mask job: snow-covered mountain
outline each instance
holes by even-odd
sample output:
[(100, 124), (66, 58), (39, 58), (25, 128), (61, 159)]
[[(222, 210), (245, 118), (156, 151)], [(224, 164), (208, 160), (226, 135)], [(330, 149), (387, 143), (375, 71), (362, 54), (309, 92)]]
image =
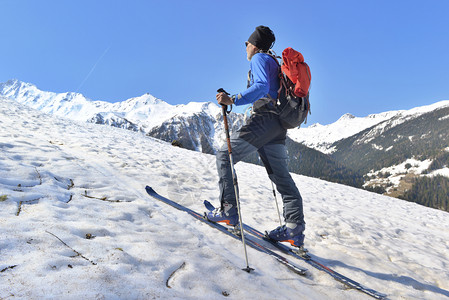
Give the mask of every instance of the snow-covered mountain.
[[(196, 211), (202, 212), (204, 198), (217, 204), (218, 190), (214, 156), (182, 149), (138, 132), (74, 121), (44, 113), (0, 96), (0, 299), (299, 299), (373, 299), (359, 291), (347, 288), (327, 275), (296, 259), (291, 259), (294, 264), (309, 268), (307, 277), (298, 276), (264, 253), (248, 248), (249, 263), (256, 271), (250, 274), (241, 270), (245, 263), (241, 242), (226, 236), (186, 214), (151, 198), (145, 192), (144, 187), (149, 184), (158, 192)], [(364, 285), (387, 295), (389, 299), (447, 299), (449, 295), (449, 274), (446, 267), (449, 257), (449, 213), (354, 188), (295, 174), (291, 174), (302, 194), (307, 225), (305, 244), (315, 259)], [(241, 162), (236, 165), (239, 181), (243, 222), (261, 230), (271, 229), (279, 225), (271, 188), (263, 167)]]
[[(140, 131), (155, 137), (161, 138), (168, 142), (176, 140), (189, 149), (210, 153), (222, 144), (221, 108), (213, 103), (207, 103), (191, 102), (185, 105), (171, 105), (148, 94), (115, 103), (111, 103), (103, 101), (93, 101), (78, 93), (56, 93), (39, 90), (35, 85), (15, 80), (10, 80), (5, 83), (0, 84), (0, 95), (1, 95), (46, 113), (79, 121), (84, 121), (99, 124), (104, 124), (136, 131)], [(242, 123), (243, 115), (231, 114), (230, 121), (236, 126)]]
[(363, 118), (358, 118), (348, 114), (344, 115), (335, 123), (323, 126), (318, 124), (303, 129), (290, 131), (290, 137), (296, 141), (328, 154), (330, 158), (362, 176), (365, 188), (392, 196), (399, 197), (425, 205), (449, 211), (449, 101), (441, 101), (433, 104), (407, 110), (393, 111), (370, 115)]
[(422, 115), (442, 108), (449, 107), (449, 101), (441, 101), (430, 105), (419, 107), (408, 110), (389, 111), (377, 114), (372, 114), (365, 117), (356, 117), (348, 113), (344, 115), (337, 121), (328, 125), (314, 124), (306, 128), (297, 129), (289, 131), (289, 136), (295, 141), (320, 151), (324, 153), (331, 154), (336, 151), (334, 143), (338, 141), (352, 136), (369, 128), (372, 128), (360, 142), (363, 143), (368, 143), (376, 136), (380, 135), (386, 130), (412, 119), (417, 118)]
[[(10, 79), (8, 82), (0, 84), (0, 95), (4, 96), (26, 105), (44, 112), (75, 120), (108, 125), (143, 132), (166, 141), (180, 140), (187, 148), (204, 152), (211, 153), (222, 144), (222, 123), (221, 108), (210, 102), (191, 102), (185, 105), (171, 105), (149, 94), (115, 103), (111, 103), (103, 101), (93, 101), (78, 93), (57, 93), (42, 91), (32, 84)], [(289, 130), (288, 135), (294, 141), (327, 154), (331, 154), (336, 151), (333, 143), (352, 136), (369, 128), (373, 127), (360, 142), (368, 143), (377, 135), (408, 120), (419, 117), (421, 115), (440, 108), (449, 107), (449, 101), (442, 101), (434, 104), (407, 110), (392, 111), (370, 115), (366, 117), (356, 117), (348, 113), (335, 122), (328, 125), (314, 124), (308, 127)], [(231, 114), (230, 120), (235, 127), (241, 126), (244, 117), (240, 114)]]
[[(193, 103), (186, 105), (173, 106), (149, 94), (147, 94), (120, 102), (115, 103), (111, 103), (103, 101), (93, 101), (78, 93), (58, 93), (43, 91), (39, 90), (35, 85), (15, 80), (10, 80), (0, 85), (0, 94), (21, 103), (46, 113), (79, 121), (87, 121), (95, 118), (100, 114), (104, 120), (113, 117), (117, 120), (125, 119), (132, 123), (139, 124), (139, 128), (151, 128), (160, 124), (164, 121), (178, 114), (182, 114), (193, 113), (197, 111), (200, 105)], [(218, 106), (216, 111), (218, 114)]]

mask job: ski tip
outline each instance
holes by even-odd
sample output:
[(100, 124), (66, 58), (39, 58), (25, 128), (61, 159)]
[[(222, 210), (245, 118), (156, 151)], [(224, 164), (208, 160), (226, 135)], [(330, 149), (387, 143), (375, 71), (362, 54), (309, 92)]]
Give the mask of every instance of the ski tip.
[(145, 188), (147, 192), (150, 192), (155, 193), (154, 189), (147, 185)]
[(203, 205), (204, 203), (204, 205), (208, 211), (212, 211), (216, 208), (207, 200), (204, 200)]

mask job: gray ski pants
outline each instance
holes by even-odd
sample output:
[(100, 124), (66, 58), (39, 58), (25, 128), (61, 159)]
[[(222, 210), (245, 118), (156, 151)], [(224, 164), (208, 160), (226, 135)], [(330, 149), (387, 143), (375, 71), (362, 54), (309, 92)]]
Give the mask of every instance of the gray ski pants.
[[(270, 179), (276, 186), (277, 190), (282, 196), (284, 210), (283, 211), (285, 222), (298, 223), (304, 223), (303, 207), (302, 198), (299, 191), (288, 170), (287, 163), (287, 152), (285, 144), (286, 134), (286, 130), (282, 127), (276, 114), (268, 112), (253, 114), (247, 123), (239, 130), (231, 135), (231, 143), (233, 160), (235, 164), (240, 161), (246, 156), (257, 151), (266, 168)], [(217, 168), (219, 177), (220, 199), (221, 203), (226, 202), (236, 205), (236, 200), (227, 145), (218, 151), (216, 158)]]

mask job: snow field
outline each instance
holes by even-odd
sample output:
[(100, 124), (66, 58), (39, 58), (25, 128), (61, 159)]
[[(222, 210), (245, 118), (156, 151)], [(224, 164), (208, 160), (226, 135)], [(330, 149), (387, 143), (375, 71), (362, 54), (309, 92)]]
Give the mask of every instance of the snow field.
[[(196, 211), (204, 211), (202, 201), (206, 199), (217, 205), (218, 191), (214, 157), (174, 147), (168, 144), (136, 133), (110, 127), (73, 122), (44, 114), (1, 97), (0, 107), (0, 196), (7, 196), (0, 205), (0, 299), (150, 299), (154, 298), (193, 299), (370, 299), (365, 294), (347, 289), (329, 276), (310, 267), (309, 277), (300, 277), (264, 254), (248, 248), (250, 264), (257, 271), (251, 275), (239, 270), (245, 266), (241, 243), (222, 234), (187, 215), (149, 197), (144, 190), (145, 185), (150, 185), (159, 193)], [(341, 273), (369, 287), (389, 295), (390, 299), (444, 299), (449, 297), (449, 275), (447, 263), (449, 256), (449, 215), (444, 212), (345, 186), (292, 174), (303, 196), (306, 221), (306, 245), (318, 260)], [(259, 230), (272, 229), (278, 225), (271, 185), (263, 167), (240, 163), (235, 167), (238, 173), (243, 220)], [(305, 263), (291, 259), (294, 263), (308, 267)]]

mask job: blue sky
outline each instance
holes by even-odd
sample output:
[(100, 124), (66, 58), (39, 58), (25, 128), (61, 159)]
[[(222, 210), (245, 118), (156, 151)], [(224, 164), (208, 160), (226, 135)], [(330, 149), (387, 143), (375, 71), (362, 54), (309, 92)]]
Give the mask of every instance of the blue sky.
[(134, 1), (130, 1), (0, 0), (0, 83), (12, 78), (32, 83), (42, 90), (57, 92), (80, 92), (90, 99), (115, 102), (149, 93), (171, 104), (187, 103), (191, 101), (215, 101), (216, 88), (222, 87), (235, 94), (245, 89), (248, 66), (244, 43), (257, 25), (267, 25), (273, 30), (277, 39), (274, 49), (279, 55), (285, 47), (290, 46), (302, 52), (311, 69), (312, 75), (311, 104), (313, 109), (308, 123), (330, 124), (344, 114), (351, 113), (360, 117), (389, 110), (406, 109), (449, 99), (449, 1), (443, 0), (416, 1), (412, 0), (270, 1), (194, 1)]

